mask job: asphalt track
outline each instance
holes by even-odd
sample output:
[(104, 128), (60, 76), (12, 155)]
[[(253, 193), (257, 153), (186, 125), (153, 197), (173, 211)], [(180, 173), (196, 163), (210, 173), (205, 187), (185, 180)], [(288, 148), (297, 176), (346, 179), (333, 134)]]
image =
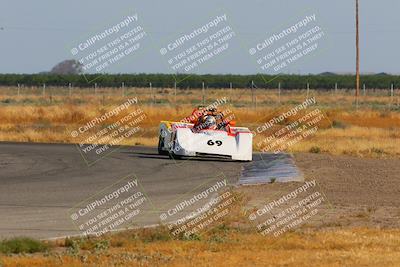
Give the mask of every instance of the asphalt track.
[[(152, 208), (146, 208), (144, 215), (135, 222), (136, 226), (152, 225), (160, 222), (160, 214), (166, 211), (172, 204), (168, 204), (202, 189), (202, 185), (217, 177), (225, 177), (229, 184), (237, 185), (240, 179), (242, 170), (249, 169), (249, 163), (236, 162), (222, 159), (195, 159), (174, 161), (165, 156), (158, 155), (155, 148), (141, 147), (121, 147), (112, 153), (89, 166), (83, 159), (80, 153), (75, 145), (57, 144), (0, 143), (0, 238), (6, 238), (16, 236), (28, 236), (38, 238), (53, 238), (80, 234), (70, 217), (71, 209), (80, 203), (125, 177), (132, 175), (137, 178), (152, 204)], [(255, 161), (268, 159), (266, 155), (262, 156), (254, 155)], [(254, 180), (254, 169), (251, 176)]]

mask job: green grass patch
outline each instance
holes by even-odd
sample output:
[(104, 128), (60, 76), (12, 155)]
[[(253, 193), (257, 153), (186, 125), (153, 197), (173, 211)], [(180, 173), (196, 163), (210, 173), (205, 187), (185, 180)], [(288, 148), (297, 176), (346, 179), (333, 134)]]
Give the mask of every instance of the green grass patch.
[(17, 238), (8, 239), (1, 241), (0, 242), (0, 252), (6, 254), (11, 254), (27, 253), (44, 252), (48, 250), (48, 245), (38, 240), (33, 239), (31, 238), (23, 237), (19, 237)]

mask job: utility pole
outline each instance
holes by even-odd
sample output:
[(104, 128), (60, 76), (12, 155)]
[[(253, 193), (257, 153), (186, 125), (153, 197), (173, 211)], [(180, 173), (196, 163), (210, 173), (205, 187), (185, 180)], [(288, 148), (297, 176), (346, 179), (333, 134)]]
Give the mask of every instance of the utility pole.
[(359, 0), (356, 0), (356, 89), (355, 93), (356, 101), (356, 106), (358, 109), (358, 101), (360, 85), (360, 79), (359, 60)]

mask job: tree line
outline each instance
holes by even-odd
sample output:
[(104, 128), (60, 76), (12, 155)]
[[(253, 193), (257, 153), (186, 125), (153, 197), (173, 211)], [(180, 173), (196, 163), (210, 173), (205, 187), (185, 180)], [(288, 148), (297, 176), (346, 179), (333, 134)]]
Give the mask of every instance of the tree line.
[[(97, 74), (81, 75), (75, 74), (65, 75), (61, 75), (45, 73), (46, 74), (0, 74), (0, 86), (18, 86), (18, 84), (26, 86), (42, 86), (44, 83), (47, 86), (63, 86), (86, 87), (92, 87), (96, 84), (100, 87), (121, 87), (123, 83), (127, 87), (148, 87), (151, 82), (153, 87), (170, 88), (174, 87), (176, 82), (177, 88), (202, 88), (203, 83), (207, 88), (229, 88), (232, 83), (232, 88), (249, 88), (253, 85), (258, 88), (265, 88), (269, 89), (278, 88), (279, 83), (283, 89), (295, 89), (306, 88), (308, 83), (312, 89), (332, 89), (336, 86), (340, 89), (351, 89), (355, 87), (355, 75), (349, 75), (328, 74), (308, 75), (282, 75), (276, 76), (260, 74), (254, 75), (210, 74), (205, 75), (167, 74)], [(396, 89), (400, 84), (400, 76), (396, 75), (380, 74), (372, 75), (361, 75), (361, 85), (365, 84), (367, 88), (384, 89), (390, 88), (392, 83)]]

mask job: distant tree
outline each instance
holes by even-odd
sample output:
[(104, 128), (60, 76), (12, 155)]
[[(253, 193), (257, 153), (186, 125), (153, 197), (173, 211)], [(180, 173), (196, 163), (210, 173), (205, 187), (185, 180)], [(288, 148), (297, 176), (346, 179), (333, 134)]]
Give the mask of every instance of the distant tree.
[(51, 69), (50, 73), (53, 74), (66, 75), (77, 74), (81, 74), (82, 72), (82, 64), (76, 60), (72, 59), (70, 60), (65, 60), (59, 63)]

